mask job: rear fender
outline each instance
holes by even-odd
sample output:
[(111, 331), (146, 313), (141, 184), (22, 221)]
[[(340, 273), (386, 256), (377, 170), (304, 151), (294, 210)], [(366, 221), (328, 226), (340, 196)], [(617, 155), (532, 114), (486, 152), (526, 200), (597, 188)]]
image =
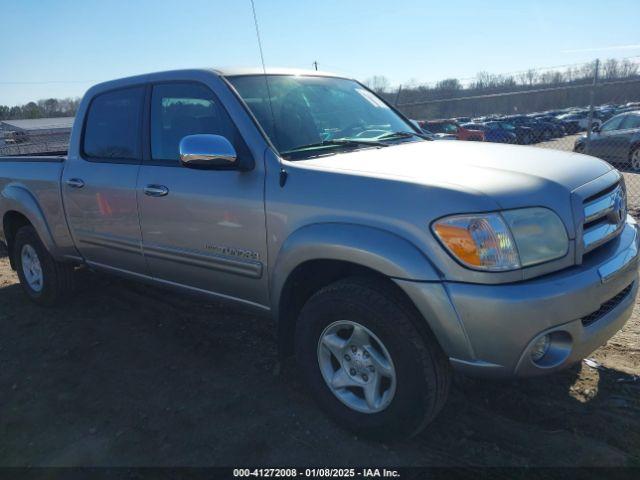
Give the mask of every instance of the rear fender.
[(3, 221), (7, 212), (15, 211), (27, 218), (27, 219), (35, 229), (47, 249), (52, 255), (56, 256), (58, 249), (44, 214), (37, 200), (29, 190), (25, 186), (18, 183), (9, 183), (1, 192), (0, 204)]

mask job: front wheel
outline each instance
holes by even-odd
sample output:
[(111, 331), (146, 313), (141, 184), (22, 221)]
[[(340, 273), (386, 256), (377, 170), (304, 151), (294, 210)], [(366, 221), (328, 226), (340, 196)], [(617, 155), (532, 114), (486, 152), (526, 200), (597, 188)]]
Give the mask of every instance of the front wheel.
[(324, 410), (341, 426), (370, 437), (385, 439), (412, 436), (419, 432), (434, 418), (444, 405), (448, 394), (451, 378), (448, 360), (427, 328), (419, 328), (419, 322), (425, 322), (409, 303), (390, 286), (375, 280), (353, 278), (337, 282), (317, 292), (303, 307), (296, 331), (296, 355), (304, 378), (313, 396)]
[(74, 266), (56, 261), (46, 249), (33, 226), (24, 226), (19, 229), (14, 239), (12, 253), (20, 283), (24, 291), (31, 300), (41, 305), (49, 306), (57, 304), (73, 291)]

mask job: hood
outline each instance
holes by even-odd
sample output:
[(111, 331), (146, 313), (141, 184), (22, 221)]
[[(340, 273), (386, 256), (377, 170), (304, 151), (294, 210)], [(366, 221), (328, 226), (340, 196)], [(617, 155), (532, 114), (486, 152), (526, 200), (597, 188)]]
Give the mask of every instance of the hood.
[(385, 148), (368, 149), (299, 161), (306, 166), (364, 176), (380, 177), (431, 186), (455, 186), (461, 190), (487, 195), (499, 204), (501, 208), (515, 208), (523, 206), (543, 206), (556, 207), (562, 201), (562, 209), (568, 206), (570, 192), (612, 170), (611, 166), (605, 162), (590, 156), (538, 147), (515, 146), (476, 142), (454, 141), (440, 142), (439, 141), (406, 143)]

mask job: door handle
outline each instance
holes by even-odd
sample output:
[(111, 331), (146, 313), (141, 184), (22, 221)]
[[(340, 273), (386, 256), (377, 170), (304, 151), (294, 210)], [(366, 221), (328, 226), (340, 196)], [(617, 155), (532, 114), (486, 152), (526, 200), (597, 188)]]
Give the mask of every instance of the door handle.
[(166, 186), (160, 185), (155, 185), (148, 185), (143, 189), (144, 193), (148, 196), (156, 197), (160, 197), (168, 195), (169, 190)]
[(78, 178), (71, 178), (66, 181), (66, 183), (69, 187), (76, 188), (81, 188), (85, 185), (84, 181)]

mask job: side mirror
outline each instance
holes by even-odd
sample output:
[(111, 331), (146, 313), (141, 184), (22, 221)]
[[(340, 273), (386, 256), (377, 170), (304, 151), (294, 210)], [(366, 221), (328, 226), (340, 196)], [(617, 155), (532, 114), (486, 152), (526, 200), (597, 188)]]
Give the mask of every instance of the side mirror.
[(601, 129), (600, 125), (596, 124), (597, 125), (593, 125), (592, 130), (593, 131), (591, 132), (598, 133), (602, 130)]
[(180, 160), (183, 165), (188, 168), (211, 169), (229, 168), (237, 165), (237, 155), (235, 149), (225, 137), (211, 134), (197, 134), (195, 135), (188, 135), (181, 140), (179, 146)]

